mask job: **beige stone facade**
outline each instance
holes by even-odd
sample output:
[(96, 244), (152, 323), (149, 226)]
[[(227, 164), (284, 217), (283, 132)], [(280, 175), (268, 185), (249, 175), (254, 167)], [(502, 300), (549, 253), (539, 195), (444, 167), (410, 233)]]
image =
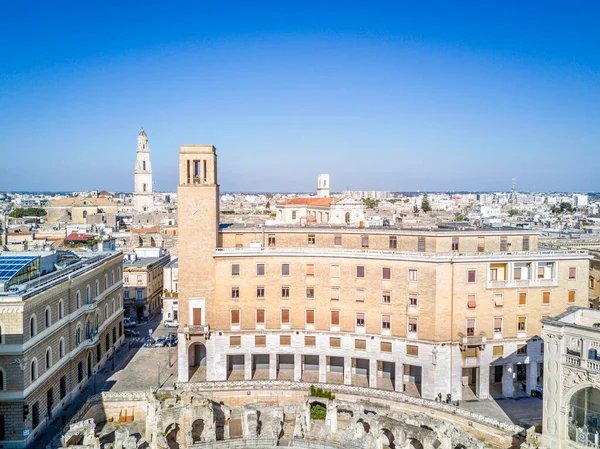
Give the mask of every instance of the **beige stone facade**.
[(91, 377), (122, 342), (122, 254), (115, 252), (83, 257), (79, 262), (30, 281), (17, 290), (0, 292), (0, 326), (1, 330), (0, 369), (2, 380), (0, 387), (0, 443), (5, 447), (21, 447), (25, 445), (24, 431), (29, 434), (28, 441), (32, 442), (41, 434), (47, 422), (61, 413), (62, 408), (84, 389)]
[(148, 316), (162, 307), (162, 299), (164, 286), (163, 277), (163, 270), (170, 260), (170, 255), (163, 255), (159, 257), (136, 257), (130, 260), (124, 259), (123, 276), (123, 284), (124, 306), (126, 316), (137, 319), (141, 319)]
[[(506, 229), (467, 231), (433, 230), (429, 231), (328, 226), (276, 227), (219, 226), (215, 147), (210, 146), (182, 146), (180, 158), (179, 213), (179, 324), (179, 380), (282, 379), (337, 383), (403, 391), (428, 398), (450, 395), (453, 399), (486, 398), (492, 396), (512, 397), (532, 394), (542, 382), (541, 318), (559, 314), (571, 305), (587, 306), (589, 256), (585, 250), (538, 251), (538, 234), (528, 230)], [(191, 175), (190, 167), (201, 167), (197, 178)]]
[(596, 257), (590, 261), (590, 268), (588, 286), (589, 303), (590, 307), (596, 309), (600, 309), (600, 258)]

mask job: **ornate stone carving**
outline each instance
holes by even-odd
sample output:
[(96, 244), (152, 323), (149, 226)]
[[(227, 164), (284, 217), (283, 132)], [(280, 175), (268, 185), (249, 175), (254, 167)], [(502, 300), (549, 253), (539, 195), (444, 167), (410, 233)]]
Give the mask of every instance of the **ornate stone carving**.
[(576, 369), (568, 367), (563, 367), (563, 391), (565, 392), (574, 387), (582, 383), (589, 381), (589, 374), (585, 371)]

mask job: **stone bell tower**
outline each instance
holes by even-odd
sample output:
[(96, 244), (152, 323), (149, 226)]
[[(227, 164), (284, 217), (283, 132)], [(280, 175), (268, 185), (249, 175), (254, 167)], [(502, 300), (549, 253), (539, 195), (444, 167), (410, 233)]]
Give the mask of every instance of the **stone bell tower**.
[(217, 158), (215, 146), (210, 145), (181, 145), (179, 163), (180, 172), (178, 190), (178, 233), (179, 283), (178, 372), (179, 381), (188, 381), (198, 367), (207, 365), (206, 357), (213, 357), (206, 350), (206, 341), (208, 337), (208, 330), (215, 307), (215, 268), (213, 256), (218, 245), (219, 227), (219, 186), (217, 182)]
[(136, 160), (134, 172), (134, 209), (139, 212), (148, 212), (152, 211), (154, 207), (153, 192), (152, 170), (151, 166), (148, 136), (143, 128), (138, 135), (137, 142)]

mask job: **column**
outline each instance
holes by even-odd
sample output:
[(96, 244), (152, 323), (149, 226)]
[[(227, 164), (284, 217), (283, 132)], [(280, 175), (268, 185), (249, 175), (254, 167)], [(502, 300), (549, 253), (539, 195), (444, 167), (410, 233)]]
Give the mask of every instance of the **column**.
[(479, 399), (485, 399), (489, 398), (490, 373), (490, 365), (487, 363), (481, 363), (479, 370), (479, 388), (478, 395)]
[(535, 391), (537, 386), (537, 374), (538, 370), (537, 361), (532, 361), (530, 357), (530, 362), (528, 366), (527, 373), (527, 395), (530, 395), (532, 391)]
[(396, 362), (395, 365), (395, 391), (400, 392), (404, 392), (404, 365), (400, 362)]
[(378, 372), (378, 361), (375, 359), (369, 359), (369, 387), (372, 388), (377, 388)]
[(353, 371), (352, 357), (344, 357), (344, 370), (343, 375), (344, 381), (344, 385), (352, 385), (352, 369)]
[(294, 381), (297, 381), (295, 382), (301, 381), (303, 373), (302, 359), (302, 355), (297, 353), (295, 354), (294, 355)]
[(186, 337), (184, 333), (178, 333), (178, 339), (180, 343), (177, 346), (178, 370), (178, 382), (189, 382), (189, 373), (188, 350)]
[(326, 383), (327, 377), (327, 357), (324, 355), (319, 355), (319, 382), (322, 383)]
[(252, 355), (250, 354), (245, 354), (244, 357), (244, 379), (247, 380), (252, 380)]
[(272, 380), (276, 380), (277, 378), (277, 359), (278, 357), (276, 353), (271, 353), (273, 354), (269, 354), (269, 379)]
[(513, 396), (514, 369), (513, 364), (510, 363), (503, 366), (503, 395), (508, 398), (512, 398)]

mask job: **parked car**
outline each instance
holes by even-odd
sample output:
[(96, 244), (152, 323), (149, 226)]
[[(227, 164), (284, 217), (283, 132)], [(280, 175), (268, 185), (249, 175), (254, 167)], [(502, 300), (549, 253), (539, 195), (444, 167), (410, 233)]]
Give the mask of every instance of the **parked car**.
[(177, 328), (178, 326), (178, 320), (165, 320), (163, 323), (166, 328), (168, 328), (172, 327)]
[(124, 321), (124, 327), (127, 328), (135, 327), (137, 325), (137, 321), (128, 317), (124, 317), (123, 323)]
[(138, 331), (132, 328), (128, 328), (126, 327), (124, 331), (125, 336), (133, 337), (137, 337), (141, 334)]
[(162, 347), (166, 346), (166, 338), (163, 336), (159, 336), (156, 340), (154, 346), (158, 347)]
[(155, 340), (151, 337), (147, 337), (144, 343), (144, 347), (153, 347), (155, 344)]
[(169, 346), (174, 347), (172, 346), (177, 346), (177, 344), (178, 340), (176, 335), (171, 333), (166, 337), (166, 345)]

